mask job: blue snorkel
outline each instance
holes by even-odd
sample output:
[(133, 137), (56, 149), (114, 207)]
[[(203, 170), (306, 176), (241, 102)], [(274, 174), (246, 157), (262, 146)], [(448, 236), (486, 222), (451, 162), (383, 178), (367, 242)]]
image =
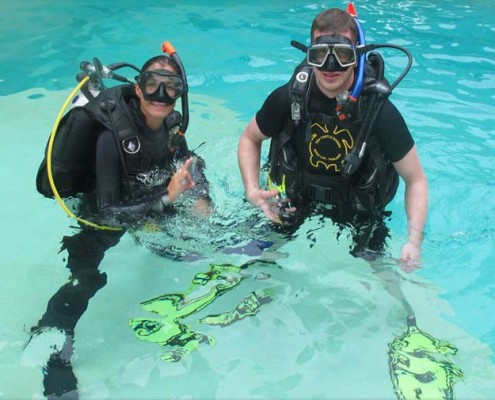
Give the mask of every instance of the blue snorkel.
[(338, 96), (337, 97), (337, 105), (336, 109), (337, 117), (341, 120), (343, 120), (351, 118), (355, 104), (357, 103), (363, 89), (365, 78), (366, 54), (366, 43), (363, 30), (361, 24), (358, 19), (356, 11), (353, 3), (349, 3), (346, 10), (349, 15), (352, 16), (355, 22), (358, 36), (357, 39), (357, 47), (356, 51), (358, 54), (354, 83), (351, 93), (345, 92)]
[[(359, 55), (358, 60), (358, 64), (354, 87), (350, 95), (350, 100), (353, 102), (357, 102), (362, 90), (364, 81), (365, 66), (366, 62), (366, 55), (364, 52)], [(358, 33), (358, 38), (357, 42), (358, 46), (365, 46), (366, 44), (364, 32), (360, 23), (353, 3), (349, 3), (347, 7), (347, 12), (354, 18), (356, 25)]]

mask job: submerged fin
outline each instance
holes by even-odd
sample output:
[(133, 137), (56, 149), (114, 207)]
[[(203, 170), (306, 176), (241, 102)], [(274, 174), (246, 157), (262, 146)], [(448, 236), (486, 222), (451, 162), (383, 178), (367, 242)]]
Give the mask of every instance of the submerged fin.
[(457, 348), (445, 341), (440, 340), (422, 331), (417, 327), (415, 317), (410, 315), (407, 322), (408, 326), (404, 334), (396, 338), (389, 346), (389, 360), (390, 372), (395, 392), (399, 400), (412, 399), (454, 399), (454, 385), (456, 380), (464, 378), (463, 372), (446, 357), (453, 356), (457, 353)]

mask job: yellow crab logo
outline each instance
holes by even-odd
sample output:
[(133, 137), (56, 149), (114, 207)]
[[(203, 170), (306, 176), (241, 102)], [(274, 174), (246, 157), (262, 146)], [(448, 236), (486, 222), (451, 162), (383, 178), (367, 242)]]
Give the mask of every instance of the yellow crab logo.
[(311, 139), (309, 144), (310, 164), (315, 168), (322, 166), (327, 170), (333, 169), (334, 173), (339, 171), (344, 158), (354, 146), (354, 139), (348, 129), (341, 129), (337, 126), (334, 127), (333, 132), (330, 132), (326, 124), (322, 125), (318, 123), (311, 124)]

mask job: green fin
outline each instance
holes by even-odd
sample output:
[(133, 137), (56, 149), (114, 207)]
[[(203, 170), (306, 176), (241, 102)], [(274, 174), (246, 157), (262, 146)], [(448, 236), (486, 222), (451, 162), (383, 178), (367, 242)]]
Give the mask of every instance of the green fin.
[(454, 385), (456, 380), (464, 378), (463, 372), (446, 358), (457, 354), (457, 348), (445, 341), (440, 340), (422, 331), (417, 327), (415, 317), (411, 315), (408, 319), (408, 327), (404, 334), (396, 338), (389, 346), (389, 360), (390, 372), (395, 392), (399, 400), (412, 399), (454, 399)]

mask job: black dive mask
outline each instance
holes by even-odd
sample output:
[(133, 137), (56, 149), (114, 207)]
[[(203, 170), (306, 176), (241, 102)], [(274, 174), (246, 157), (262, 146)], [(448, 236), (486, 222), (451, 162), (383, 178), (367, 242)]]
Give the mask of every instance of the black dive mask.
[(341, 35), (323, 35), (316, 38), (312, 46), (307, 49), (307, 60), (308, 64), (314, 66), (323, 71), (334, 72), (346, 71), (349, 67), (354, 65), (357, 63), (357, 59), (355, 47), (350, 39)]
[(169, 105), (174, 104), (177, 99), (181, 97), (184, 92), (184, 82), (181, 76), (173, 74), (172, 72), (162, 69), (157, 70), (149, 70), (144, 72), (137, 77), (137, 82), (143, 94), (144, 100), (162, 103)]

